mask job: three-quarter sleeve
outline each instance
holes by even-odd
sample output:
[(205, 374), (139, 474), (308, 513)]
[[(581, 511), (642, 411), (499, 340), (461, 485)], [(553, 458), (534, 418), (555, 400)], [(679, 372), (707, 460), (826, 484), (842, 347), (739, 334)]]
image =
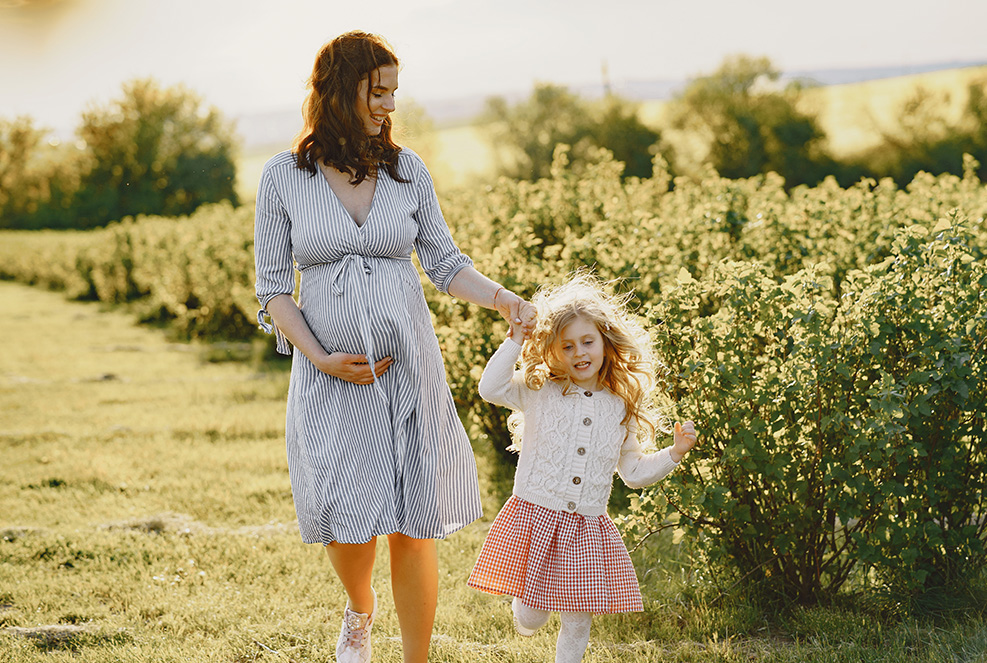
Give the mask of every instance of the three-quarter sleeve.
[(412, 164), (412, 181), (418, 201), (418, 209), (412, 214), (418, 226), (418, 234), (415, 244), (415, 249), (422, 267), (430, 281), (442, 292), (447, 293), (450, 283), (459, 271), (473, 264), (472, 260), (460, 251), (452, 237), (448, 226), (442, 214), (432, 179), (423, 161), (413, 152), (403, 149), (402, 153), (407, 152)]
[(664, 478), (679, 464), (671, 459), (670, 446), (653, 453), (645, 453), (636, 437), (636, 425), (632, 422), (627, 425), (628, 431), (621, 449), (617, 467), (618, 474), (628, 487), (634, 489), (644, 488)]
[(518, 410), (524, 410), (524, 402), (528, 389), (524, 384), (521, 376), (515, 373), (514, 368), (521, 351), (522, 346), (512, 339), (508, 337), (490, 358), (483, 372), (478, 385), (478, 390), (481, 397), (488, 402)]
[(261, 307), (258, 313), (258, 325), (267, 333), (275, 333), (277, 350), (280, 354), (292, 354), (289, 343), (280, 330), (265, 320), (269, 315), (266, 309), (268, 302), (276, 296), (283, 294), (293, 295), (295, 286), (294, 267), (291, 243), (291, 221), (278, 193), (276, 183), (276, 167), (272, 166), (273, 159), (265, 167), (260, 180), (256, 201), (254, 237), (255, 270), (256, 274), (256, 295)]

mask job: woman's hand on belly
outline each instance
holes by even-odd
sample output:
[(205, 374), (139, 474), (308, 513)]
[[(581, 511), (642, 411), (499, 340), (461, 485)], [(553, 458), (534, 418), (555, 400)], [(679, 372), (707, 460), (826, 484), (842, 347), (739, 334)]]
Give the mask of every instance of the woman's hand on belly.
[(391, 357), (385, 357), (375, 362), (372, 372), (365, 355), (336, 352), (327, 355), (314, 363), (317, 368), (323, 372), (343, 380), (357, 384), (371, 384), (374, 380), (374, 373), (378, 378), (388, 369), (393, 362)]

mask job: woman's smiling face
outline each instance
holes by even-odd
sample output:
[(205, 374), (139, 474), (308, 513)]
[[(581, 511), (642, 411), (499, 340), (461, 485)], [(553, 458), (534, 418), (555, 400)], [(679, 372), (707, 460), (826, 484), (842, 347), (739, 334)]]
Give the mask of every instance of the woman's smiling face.
[(398, 69), (396, 65), (384, 65), (370, 72), (369, 76), (361, 81), (357, 90), (356, 111), (368, 136), (378, 135), (386, 119), (395, 108), (395, 95), (398, 85)]

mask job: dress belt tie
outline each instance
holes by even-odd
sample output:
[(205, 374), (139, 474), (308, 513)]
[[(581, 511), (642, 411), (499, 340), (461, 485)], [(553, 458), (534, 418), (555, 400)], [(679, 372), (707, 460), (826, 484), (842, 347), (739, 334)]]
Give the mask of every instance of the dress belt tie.
[[(335, 263), (330, 274), (330, 281), (331, 291), (334, 296), (343, 296), (346, 288), (356, 287), (359, 298), (359, 303), (356, 307), (358, 313), (361, 334), (365, 354), (372, 372), (373, 384), (378, 393), (386, 400), (386, 396), (377, 381), (376, 373), (374, 369), (376, 358), (368, 307), (371, 303), (368, 275), (373, 271), (367, 256), (360, 254), (350, 253), (345, 255)], [(393, 259), (410, 261), (410, 257), (404, 258), (389, 258)]]

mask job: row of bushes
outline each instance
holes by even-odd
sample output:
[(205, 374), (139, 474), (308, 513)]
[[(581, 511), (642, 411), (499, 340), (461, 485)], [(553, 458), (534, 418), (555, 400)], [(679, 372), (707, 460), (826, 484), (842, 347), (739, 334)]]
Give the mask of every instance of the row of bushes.
[(5, 231), (0, 252), (0, 278), (65, 291), (71, 298), (133, 305), (144, 322), (166, 322), (179, 337), (233, 340), (245, 340), (255, 336), (257, 303), (254, 294), (253, 241), (253, 208), (246, 207), (233, 208), (228, 202), (203, 206), (189, 216), (176, 218), (151, 216), (124, 219), (105, 228), (86, 231)]
[[(841, 188), (833, 181), (789, 192), (775, 175), (730, 181), (708, 171), (701, 182), (671, 181), (659, 158), (651, 179), (622, 178), (621, 166), (604, 152), (575, 172), (560, 148), (549, 177), (531, 183), (502, 179), (480, 195), (468, 191), (447, 193), (442, 203), (456, 239), (482, 271), (528, 297), (539, 283), (556, 282), (583, 265), (633, 291), (639, 313), (650, 322), (663, 363), (669, 416), (696, 419), (704, 442), (669, 480), (643, 492), (624, 521), (638, 537), (672, 526), (689, 533), (702, 555), (720, 568), (786, 597), (813, 601), (831, 595), (851, 581), (877, 580), (900, 593), (967, 581), (987, 563), (984, 498), (987, 464), (984, 449), (985, 378), (987, 191), (969, 158), (965, 177), (919, 175), (903, 190), (889, 180)], [(251, 210), (214, 205), (181, 219), (139, 218), (86, 234), (4, 234), (0, 276), (66, 289), (74, 296), (137, 302), (149, 319), (168, 319), (188, 337), (250, 338), (254, 329)], [(496, 314), (426, 289), (454, 396), (476, 447), (497, 453), (510, 468), (505, 412), (477, 398), (479, 372), (507, 330)]]

